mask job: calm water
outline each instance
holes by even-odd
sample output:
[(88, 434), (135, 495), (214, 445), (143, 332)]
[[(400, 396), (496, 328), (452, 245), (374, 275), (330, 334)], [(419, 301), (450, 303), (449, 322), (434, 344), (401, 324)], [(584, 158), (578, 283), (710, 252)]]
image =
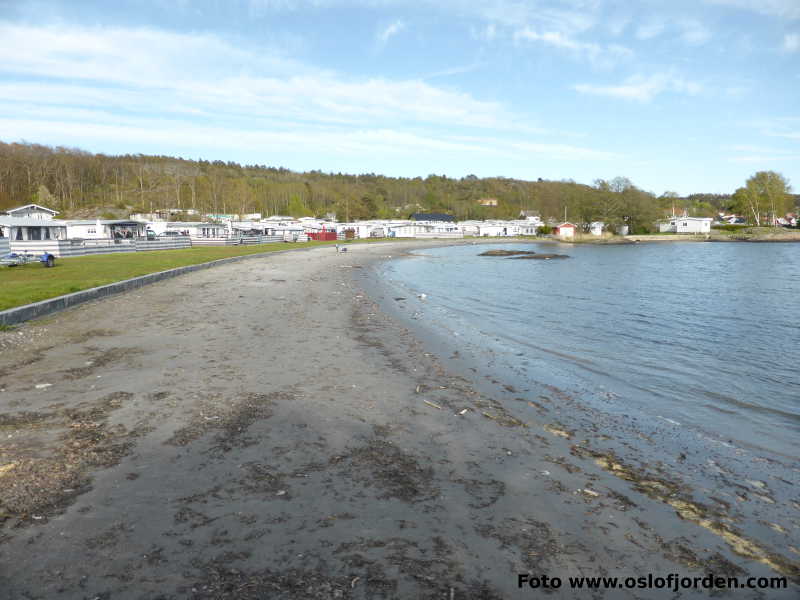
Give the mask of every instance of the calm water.
[[(416, 257), (391, 261), (383, 266), (385, 277), (399, 294), (413, 299), (424, 292), (426, 299), (405, 305), (417, 320), (482, 359), (486, 370), (524, 390), (550, 385), (566, 390), (608, 418), (624, 417), (716, 443), (793, 463), (800, 451), (800, 244), (719, 244), (663, 243), (632, 246), (468, 245), (419, 251)], [(570, 260), (535, 261), (476, 256), (494, 247), (568, 253)]]

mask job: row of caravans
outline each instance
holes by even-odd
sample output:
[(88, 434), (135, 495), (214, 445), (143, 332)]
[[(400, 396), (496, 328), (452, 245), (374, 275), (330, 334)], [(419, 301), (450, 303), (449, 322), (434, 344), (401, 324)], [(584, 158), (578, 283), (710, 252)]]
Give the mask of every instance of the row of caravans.
[(189, 222), (158, 220), (116, 219), (63, 220), (55, 218), (58, 212), (43, 206), (30, 204), (7, 211), (0, 219), (0, 251), (17, 250), (35, 252), (50, 252), (58, 256), (150, 249), (181, 248), (193, 245), (228, 245), (232, 244), (305, 241), (309, 239), (420, 238), (461, 238), (466, 236), (495, 237), (534, 235), (541, 221), (536, 218), (508, 221), (471, 221), (457, 222), (451, 218), (427, 218), (435, 215), (422, 215), (420, 220), (377, 220), (340, 223), (308, 217), (296, 219), (286, 216), (274, 216), (263, 219), (240, 220), (226, 219), (221, 222)]

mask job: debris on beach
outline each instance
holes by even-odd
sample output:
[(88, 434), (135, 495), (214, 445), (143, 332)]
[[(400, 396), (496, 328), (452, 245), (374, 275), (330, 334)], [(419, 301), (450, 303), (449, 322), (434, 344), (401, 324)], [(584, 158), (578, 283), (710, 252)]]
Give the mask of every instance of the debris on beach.
[(733, 552), (743, 557), (763, 563), (778, 573), (800, 581), (800, 565), (746, 537), (737, 529), (723, 520), (726, 514), (691, 499), (679, 483), (660, 478), (648, 472), (639, 470), (630, 465), (626, 464), (613, 453), (593, 450), (580, 445), (573, 445), (570, 452), (575, 456), (593, 458), (597, 465), (621, 479), (631, 482), (635, 490), (672, 507), (680, 518), (694, 523), (715, 534), (725, 541)]
[(481, 414), (488, 419), (492, 420), (502, 426), (507, 427), (527, 427), (528, 425), (518, 419), (507, 414), (493, 415), (484, 411), (481, 411)]
[(553, 424), (547, 424), (543, 425), (543, 429), (548, 432), (556, 436), (562, 437), (568, 439), (572, 438), (573, 434), (560, 426), (557, 426)]

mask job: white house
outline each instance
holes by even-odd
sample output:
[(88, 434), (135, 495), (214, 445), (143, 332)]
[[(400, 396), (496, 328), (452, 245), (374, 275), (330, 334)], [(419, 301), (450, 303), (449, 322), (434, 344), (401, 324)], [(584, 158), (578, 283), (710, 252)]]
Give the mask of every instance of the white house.
[(106, 220), (97, 219), (93, 220), (69, 220), (65, 222), (69, 239), (117, 239), (141, 237), (145, 236), (145, 231), (147, 224), (145, 222), (129, 220)]
[(539, 227), (543, 225), (541, 219), (537, 217), (530, 217), (520, 221), (519, 220), (514, 222), (517, 227), (515, 235), (536, 235)]
[(36, 204), (29, 204), (23, 206), (11, 209), (5, 212), (8, 216), (18, 218), (24, 218), (38, 220), (52, 220), (59, 212)]
[(498, 222), (490, 222), (485, 222), (478, 225), (478, 235), (482, 237), (491, 237), (508, 236), (509, 227), (507, 224)]
[(388, 237), (405, 238), (412, 238), (416, 237), (416, 228), (413, 222), (409, 221), (391, 221), (385, 223), (385, 229)]
[(575, 234), (576, 227), (573, 223), (565, 222), (560, 224), (555, 228), (554, 233), (557, 236), (563, 238), (573, 238)]
[(43, 218), (35, 218), (8, 216), (0, 216), (0, 237), (12, 241), (35, 241), (67, 239), (67, 229), (66, 222)]
[(710, 233), (712, 218), (685, 217), (677, 218), (677, 233), (687, 233), (691, 234), (698, 233)]
[(228, 235), (228, 226), (224, 224), (197, 222), (173, 222), (154, 221), (147, 224), (147, 231), (158, 236), (178, 236), (182, 235), (194, 237), (211, 238), (224, 237)]
[(597, 236), (601, 236), (603, 232), (605, 226), (603, 222), (596, 221), (590, 223), (589, 228), (591, 234)]
[(545, 225), (541, 218), (538, 214), (531, 214), (530, 211), (522, 211), (522, 215), (527, 222), (534, 224), (536, 227)]
[(658, 222), (658, 231), (661, 233), (677, 233), (677, 221), (674, 217), (673, 219)]
[(683, 217), (674, 217), (666, 221), (659, 222), (658, 226), (661, 233), (697, 234), (708, 233), (711, 231), (712, 218), (689, 217), (685, 216)]

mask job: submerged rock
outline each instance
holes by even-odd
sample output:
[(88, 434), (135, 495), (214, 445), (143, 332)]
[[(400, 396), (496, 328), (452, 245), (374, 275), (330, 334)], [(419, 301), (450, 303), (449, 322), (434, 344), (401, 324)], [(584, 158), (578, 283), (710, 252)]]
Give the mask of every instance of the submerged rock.
[(481, 256), (505, 256), (528, 255), (532, 255), (537, 254), (532, 251), (518, 250), (488, 250), (478, 255)]
[(511, 256), (510, 259), (533, 259), (538, 260), (561, 259), (570, 258), (570, 256), (561, 254), (533, 254), (531, 255)]

